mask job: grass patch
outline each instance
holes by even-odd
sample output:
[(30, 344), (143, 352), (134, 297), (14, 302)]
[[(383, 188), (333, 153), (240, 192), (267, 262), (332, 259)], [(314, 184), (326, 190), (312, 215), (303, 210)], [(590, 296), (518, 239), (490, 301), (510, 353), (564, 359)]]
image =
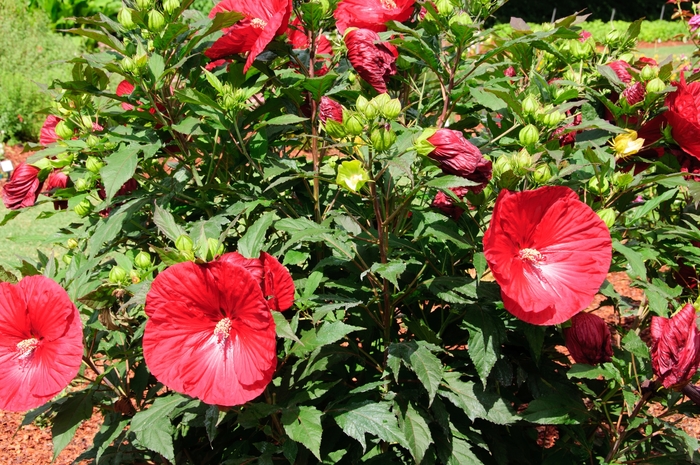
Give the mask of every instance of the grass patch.
[[(37, 261), (39, 251), (48, 256), (52, 253), (59, 258), (66, 252), (66, 248), (53, 244), (56, 235), (61, 228), (66, 228), (73, 223), (81, 220), (72, 210), (60, 211), (54, 214), (53, 203), (49, 201), (32, 208), (23, 210), (19, 215), (0, 227), (0, 265), (7, 267), (15, 267), (20, 265), (23, 259), (27, 259), (31, 264)], [(4, 218), (6, 214), (11, 211), (0, 204), (0, 218)], [(45, 218), (36, 218), (40, 216), (51, 215)]]

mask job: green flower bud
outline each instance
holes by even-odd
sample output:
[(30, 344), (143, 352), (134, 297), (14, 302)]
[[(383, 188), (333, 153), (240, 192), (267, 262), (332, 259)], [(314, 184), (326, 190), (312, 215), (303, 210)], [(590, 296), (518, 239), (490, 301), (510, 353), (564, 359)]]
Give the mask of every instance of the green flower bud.
[(664, 81), (657, 77), (648, 82), (646, 86), (646, 91), (650, 93), (659, 93), (666, 89), (666, 83), (665, 85)]
[(132, 284), (136, 284), (140, 282), (141, 280), (140, 276), (137, 270), (132, 269), (129, 273), (129, 277)]
[(384, 118), (389, 120), (393, 120), (398, 117), (401, 112), (401, 102), (397, 99), (392, 99), (380, 106), (380, 111)]
[(413, 147), (416, 152), (420, 155), (426, 156), (430, 154), (434, 149), (435, 151), (435, 146), (427, 140), (431, 137), (436, 133), (436, 128), (427, 128), (429, 129), (424, 129), (422, 133), (415, 142)]
[(526, 147), (528, 146), (532, 146), (538, 142), (540, 135), (538, 129), (533, 124), (528, 124), (519, 131), (519, 140), (522, 145)]
[(51, 166), (54, 168), (62, 168), (71, 164), (72, 164), (75, 158), (75, 154), (68, 152), (62, 152), (61, 154), (57, 155), (55, 160), (51, 160)]
[(73, 249), (77, 248), (79, 244), (77, 240), (73, 238), (69, 239), (68, 239), (66, 243), (66, 247), (69, 249)]
[(369, 176), (362, 163), (358, 160), (342, 162), (338, 168), (338, 172), (336, 180), (337, 184), (348, 189), (353, 192), (356, 192), (362, 188), (366, 182), (370, 180)]
[(119, 266), (113, 266), (109, 273), (109, 282), (113, 284), (119, 284), (126, 280), (127, 276), (127, 272)]
[(128, 8), (124, 7), (119, 11), (117, 19), (119, 23), (127, 30), (135, 28), (136, 26), (132, 18), (132, 10)]
[(539, 185), (543, 185), (547, 183), (552, 176), (552, 172), (548, 164), (542, 164), (537, 167), (534, 171), (532, 176), (535, 183)]
[(514, 156), (511, 163), (513, 168), (514, 173), (520, 176), (525, 175), (528, 171), (532, 164), (532, 157), (526, 149), (522, 149)]
[(327, 133), (330, 137), (338, 139), (347, 136), (343, 125), (335, 120), (329, 118), (326, 121), (324, 126)]
[(52, 165), (52, 161), (47, 158), (43, 158), (41, 159), (36, 161), (30, 164), (33, 166), (39, 169), (40, 170), (47, 170), (53, 167)]
[(138, 9), (143, 11), (148, 9), (152, 7), (153, 3), (153, 0), (136, 0), (136, 5)]
[(373, 146), (376, 151), (385, 151), (389, 150), (396, 140), (396, 135), (393, 131), (382, 128), (375, 128), (372, 132), (370, 138)]
[(71, 139), (74, 135), (74, 131), (71, 124), (66, 121), (61, 121), (55, 126), (55, 131), (58, 137), (62, 139)]
[(62, 256), (62, 260), (66, 265), (70, 265), (72, 261), (72, 257), (73, 258), (71, 254), (65, 254)]
[(91, 117), (87, 115), (82, 115), (81, 118), (81, 126), (88, 131), (92, 131), (93, 127), (93, 122)]
[(350, 112), (343, 112), (343, 125), (346, 132), (352, 135), (359, 135), (364, 132), (365, 126), (359, 116)]
[(180, 8), (181, 4), (179, 0), (165, 0), (163, 3), (163, 8), (166, 13), (170, 15), (171, 15), (177, 10)]
[(378, 112), (377, 108), (368, 101), (364, 96), (360, 95), (356, 102), (356, 107), (357, 111), (361, 113), (365, 118), (369, 120), (373, 120), (377, 116)]
[(645, 81), (649, 81), (657, 77), (658, 75), (658, 70), (656, 67), (652, 67), (648, 65), (645, 65), (640, 74), (641, 79)]
[(610, 208), (606, 208), (596, 212), (601, 219), (602, 219), (608, 228), (609, 230), (614, 226), (617, 213), (614, 209)]
[(608, 192), (609, 188), (609, 181), (604, 177), (599, 180), (599, 178), (594, 176), (589, 180), (588, 187), (588, 191), (596, 195), (603, 195)]
[(75, 206), (74, 209), (75, 213), (79, 215), (80, 217), (84, 217), (88, 215), (91, 211), (92, 209), (92, 205), (89, 200), (85, 199), (83, 199), (80, 203)]
[(150, 268), (152, 264), (151, 257), (149, 253), (144, 251), (140, 251), (134, 259), (134, 264), (137, 268), (142, 269), (146, 269)]
[(440, 15), (445, 16), (449, 15), (454, 10), (454, 6), (451, 1), (452, 0), (436, 0), (435, 5), (437, 10)]
[(561, 112), (557, 110), (542, 115), (542, 120), (543, 124), (549, 127), (554, 127), (558, 126), (560, 122), (561, 122), (565, 119), (565, 115)]
[(449, 21), (449, 27), (456, 26), (465, 26), (472, 25), (473, 21), (470, 15), (466, 13), (462, 12), (451, 17)]
[(621, 32), (614, 29), (610, 31), (609, 31), (606, 36), (604, 40), (605, 43), (610, 45), (618, 43), (622, 38), (623, 37)]
[(85, 165), (87, 170), (93, 173), (98, 174), (100, 170), (104, 165), (102, 161), (97, 158), (93, 156), (90, 156), (86, 161)]
[(224, 253), (224, 248), (223, 244), (219, 243), (218, 239), (211, 238), (207, 238), (207, 253), (206, 257), (207, 261), (213, 260)]
[(123, 71), (130, 74), (135, 72), (134, 71), (136, 70), (136, 66), (133, 60), (129, 57), (124, 57), (121, 61), (121, 67)]
[(529, 94), (522, 102), (522, 111), (525, 116), (533, 115), (540, 109), (540, 105), (535, 97)]
[(83, 192), (89, 190), (91, 186), (89, 182), (84, 178), (79, 178), (74, 181), (74, 186), (76, 191), (79, 192)]
[(88, 147), (93, 148), (94, 148), (99, 145), (100, 139), (96, 136), (92, 134), (91, 133), (86, 140)]
[(492, 168), (492, 172), (494, 177), (498, 177), (504, 173), (508, 172), (513, 170), (512, 158), (506, 155), (501, 155), (495, 161)]
[(623, 189), (632, 183), (635, 177), (630, 173), (626, 173), (616, 172), (613, 177), (613, 183), (615, 187), (619, 189)]
[(192, 240), (189, 236), (183, 234), (178, 237), (175, 242), (175, 246), (178, 251), (183, 252), (188, 252), (193, 250), (193, 246), (194, 244)]
[(148, 15), (148, 30), (155, 32), (159, 32), (164, 29), (165, 25), (165, 19), (163, 15), (157, 9), (152, 9)]

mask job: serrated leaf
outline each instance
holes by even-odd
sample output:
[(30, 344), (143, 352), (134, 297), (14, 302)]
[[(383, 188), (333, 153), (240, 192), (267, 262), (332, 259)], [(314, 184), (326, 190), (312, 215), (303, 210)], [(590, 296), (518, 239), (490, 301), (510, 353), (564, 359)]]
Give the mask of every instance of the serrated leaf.
[(471, 181), (465, 178), (453, 175), (445, 175), (432, 179), (425, 184), (430, 187), (438, 188), (444, 190), (457, 187), (465, 187), (478, 185), (478, 182)]
[(421, 414), (414, 409), (410, 403), (409, 403), (402, 422), (401, 428), (406, 439), (409, 451), (417, 463), (421, 462), (429, 446), (433, 442), (430, 430), (428, 424)]
[(478, 298), (476, 288), (476, 281), (470, 277), (457, 277), (443, 276), (432, 279), (428, 284), (428, 290), (445, 302), (459, 304), (463, 304), (475, 302)]
[(130, 419), (129, 418), (125, 418), (115, 421), (113, 416), (107, 416), (99, 431), (93, 438), (93, 443), (97, 448), (94, 463), (99, 464), (102, 456), (107, 449), (112, 443), (124, 430), (129, 423)]
[(408, 445), (404, 436), (398, 426), (397, 418), (391, 411), (391, 404), (387, 402), (366, 402), (361, 404), (356, 404), (336, 409), (345, 412), (338, 415), (334, 418), (336, 422), (347, 435), (357, 440), (362, 445), (363, 451), (366, 450), (366, 445), (365, 434), (369, 433), (389, 443), (397, 443), (408, 449)]
[(174, 242), (182, 235), (186, 234), (185, 230), (180, 225), (176, 223), (175, 219), (171, 213), (158, 205), (159, 204), (155, 204), (155, 209), (153, 217), (153, 221), (161, 232), (172, 241)]
[(218, 406), (212, 405), (207, 408), (205, 415), (204, 424), (208, 439), (209, 439), (210, 445), (212, 444), (219, 432), (218, 427), (219, 423), (225, 414), (225, 412), (221, 411)]
[(647, 281), (646, 269), (644, 263), (644, 259), (642, 255), (633, 249), (627, 247), (615, 239), (613, 242), (613, 249), (624, 255), (627, 260), (632, 273), (631, 277), (636, 277), (643, 281)]
[(205, 76), (207, 80), (214, 89), (220, 94), (222, 94), (224, 90), (223, 84), (221, 82), (214, 74), (209, 71), (205, 69), (203, 69)]
[(92, 414), (92, 397), (93, 391), (89, 389), (77, 393), (71, 396), (66, 402), (62, 404), (61, 409), (53, 420), (51, 429), (53, 445), (53, 461), (60, 453), (70, 442), (73, 438), (77, 429), (83, 421), (90, 418)]
[(163, 57), (157, 53), (153, 53), (149, 58), (148, 62), (148, 66), (150, 71), (153, 78), (153, 82), (157, 82), (161, 77), (165, 69), (165, 63)]
[(0, 223), (0, 226), (3, 226), (16, 217), (23, 211), (19, 209), (17, 210), (12, 210), (5, 214), (5, 215)]
[(272, 314), (276, 327), (276, 332), (277, 336), (283, 338), (290, 339), (296, 342), (301, 343), (301, 342), (295, 334), (287, 320), (281, 312), (272, 310)]
[(526, 420), (538, 424), (579, 424), (580, 422), (574, 415), (570, 404), (567, 403), (567, 398), (554, 394), (538, 398), (529, 403), (528, 407), (520, 416)]
[(446, 383), (447, 390), (441, 391), (441, 395), (449, 400), (456, 406), (461, 408), (472, 421), (478, 418), (485, 418), (486, 411), (474, 392), (475, 383), (471, 381), (465, 382), (460, 380), (461, 374), (454, 372), (446, 372), (442, 375)]
[(665, 192), (664, 193), (644, 202), (639, 206), (634, 209), (628, 221), (632, 222), (640, 219), (649, 213), (656, 208), (663, 202), (668, 201), (674, 197), (678, 192), (678, 188), (674, 188)]
[(136, 413), (132, 419), (130, 429), (136, 436), (137, 439), (142, 446), (160, 454), (173, 463), (175, 460), (172, 434), (174, 430), (169, 415), (173, 410), (183, 402), (189, 400), (177, 395), (169, 395), (169, 396), (157, 398), (150, 408)]
[(267, 230), (277, 218), (275, 212), (269, 212), (264, 214), (251, 226), (250, 226), (245, 234), (238, 242), (238, 252), (247, 258), (258, 258), (264, 244)]
[(295, 115), (291, 114), (284, 115), (278, 116), (262, 122), (256, 125), (256, 129), (271, 125), (293, 125), (308, 120), (308, 118)]
[(323, 413), (312, 406), (299, 406), (284, 412), (281, 419), (283, 425), (286, 433), (291, 439), (303, 445), (311, 451), (318, 460), (321, 460), (320, 449), (322, 434), (321, 418)]
[(138, 145), (131, 144), (115, 152), (105, 159), (105, 166), (100, 169), (100, 173), (105, 190), (106, 200), (110, 201), (120, 188), (129, 180), (133, 177), (138, 163), (138, 154), (141, 149)]
[(596, 379), (601, 376), (605, 379), (610, 380), (616, 380), (622, 384), (622, 380), (620, 374), (614, 366), (610, 363), (606, 363), (603, 365), (595, 366), (577, 363), (573, 365), (567, 373), (567, 378), (590, 379)]
[(337, 342), (348, 334), (354, 331), (364, 329), (364, 328), (347, 324), (341, 321), (324, 322), (318, 330), (310, 330), (304, 333), (300, 342), (293, 347), (291, 352), (299, 354), (310, 352), (319, 347)]
[(409, 357), (410, 362), (409, 366), (416, 374), (416, 375), (428, 392), (429, 398), (429, 406), (431, 405), (437, 391), (442, 380), (442, 375), (443, 369), (442, 364), (438, 358), (424, 347), (418, 347)]
[(486, 386), (488, 376), (500, 355), (500, 346), (504, 338), (504, 331), (502, 321), (493, 317), (490, 313), (478, 308), (472, 308), (466, 314), (464, 318), (464, 325), (469, 333), (469, 349), (468, 353), (476, 368), (483, 385)]
[(650, 359), (649, 348), (635, 331), (629, 331), (622, 340), (622, 344), (623, 348), (638, 357), (646, 360)]
[(390, 281), (395, 287), (399, 288), (398, 281), (398, 277), (405, 271), (406, 267), (406, 262), (398, 260), (392, 260), (386, 263), (377, 263), (373, 264), (371, 268), (373, 272), (378, 273), (381, 277)]

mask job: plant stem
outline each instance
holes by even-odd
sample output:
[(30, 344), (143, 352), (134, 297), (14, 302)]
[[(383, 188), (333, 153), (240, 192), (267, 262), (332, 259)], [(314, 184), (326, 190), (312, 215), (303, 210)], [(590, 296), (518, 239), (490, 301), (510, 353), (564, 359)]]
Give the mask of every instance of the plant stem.
[[(634, 408), (628, 419), (628, 426), (634, 418), (638, 415), (644, 405), (654, 393), (655, 389), (647, 389), (637, 403)], [(606, 457), (605, 461), (606, 463), (611, 462), (616, 455), (623, 441), (627, 435), (627, 431), (626, 429), (621, 432), (619, 432), (618, 437), (614, 444), (612, 448)]]

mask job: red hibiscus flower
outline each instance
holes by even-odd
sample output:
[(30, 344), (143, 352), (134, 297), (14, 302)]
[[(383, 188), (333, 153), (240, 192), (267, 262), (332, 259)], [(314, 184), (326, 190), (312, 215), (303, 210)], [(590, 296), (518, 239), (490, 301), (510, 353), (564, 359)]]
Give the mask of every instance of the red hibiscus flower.
[[(436, 208), (446, 215), (449, 216), (456, 221), (460, 218), (464, 211), (462, 208), (454, 204), (453, 200), (448, 195), (441, 191), (436, 194), (431, 206)], [(469, 192), (468, 188), (464, 187), (449, 188), (460, 200)]]
[(146, 314), (150, 317), (146, 325), (143, 341), (144, 357), (151, 372), (158, 380), (171, 389), (200, 399), (207, 404), (226, 406), (240, 405), (259, 396), (271, 380), (277, 363), (275, 324), (258, 281), (244, 268), (223, 260), (203, 264), (187, 262), (171, 266), (157, 276), (146, 298)]
[(343, 34), (347, 28), (352, 27), (367, 29), (377, 32), (382, 32), (387, 30), (385, 23), (389, 21), (395, 21), (402, 22), (408, 20), (411, 16), (414, 10), (414, 0), (343, 0), (338, 4), (334, 14), (338, 30)]
[(562, 186), (546, 186), (531, 191), (519, 192), (501, 191), (495, 205), (490, 225), (483, 238), (485, 257), (496, 280), (500, 286), (504, 307), (515, 316), (531, 324), (550, 325), (564, 322), (583, 309), (591, 302), (605, 278), (611, 262), (612, 248), (610, 233), (603, 220), (570, 189)]
[(670, 319), (661, 317), (653, 316), (651, 323), (651, 337), (652, 345), (651, 350), (652, 366), (654, 373), (665, 388), (672, 388), (680, 391), (689, 382), (696, 372), (700, 363), (700, 332), (697, 327), (695, 307), (689, 303)]
[(348, 50), (348, 59), (361, 78), (370, 84), (378, 93), (387, 93), (386, 83), (397, 72), (395, 61), (398, 56), (398, 51), (393, 45), (387, 42), (381, 42), (378, 34), (372, 30), (364, 29), (351, 29), (345, 34), (344, 41)]
[(6, 208), (11, 209), (17, 209), (29, 207), (34, 205), (41, 189), (41, 183), (38, 178), (40, 170), (34, 166), (23, 162), (12, 172), (10, 179), (3, 187), (2, 194), (3, 202)]
[(82, 325), (78, 311), (63, 288), (49, 278), (42, 276), (29, 276), (21, 280), (18, 284), (0, 283), (0, 410), (25, 411), (42, 405), (63, 390), (78, 373), (83, 356)]
[(325, 123), (327, 119), (331, 119), (337, 122), (342, 123), (343, 119), (343, 108), (341, 104), (334, 100), (328, 97), (323, 96), (320, 103), (319, 108), (319, 117), (321, 121)]
[(262, 0), (258, 1), (242, 0), (223, 0), (211, 10), (209, 17), (214, 18), (217, 13), (234, 11), (244, 14), (245, 18), (241, 20), (231, 27), (223, 30), (223, 36), (216, 41), (209, 49), (205, 51), (205, 55), (213, 60), (217, 60), (230, 55), (249, 52), (243, 72), (247, 71), (257, 57), (273, 39), (277, 35), (283, 35), (287, 30), (292, 9), (292, 0)]
[(699, 160), (700, 158), (700, 82), (693, 82), (687, 85), (683, 74), (681, 80), (677, 85), (677, 89), (666, 97), (666, 103), (668, 110), (665, 114), (667, 120), (671, 126), (673, 138), (683, 151)]
[[(44, 184), (44, 189), (45, 195), (51, 196), (54, 190), (66, 188), (69, 180), (68, 176), (59, 169), (54, 169), (49, 175)], [(55, 210), (64, 210), (68, 208), (68, 200), (54, 200), (53, 204)]]
[(596, 315), (590, 313), (582, 312), (573, 316), (570, 327), (564, 329), (564, 333), (566, 345), (573, 359), (578, 363), (583, 363), (591, 365), (596, 365), (600, 363), (609, 362), (612, 360), (611, 332), (603, 319)]
[(630, 64), (622, 60), (618, 60), (612, 62), (607, 65), (612, 68), (615, 73), (622, 82), (627, 83), (631, 82), (632, 77), (628, 70), (631, 66)]
[[(315, 67), (314, 76), (324, 76), (328, 71), (328, 64), (330, 64), (332, 55), (332, 45), (326, 35), (321, 35), (316, 38), (316, 47), (315, 51), (316, 57), (315, 62), (323, 64), (319, 67)], [(291, 24), (292, 27), (288, 35), (289, 42), (292, 44), (293, 49), (298, 50), (309, 50), (310, 46), (307, 33), (304, 29), (299, 18), (295, 18)]]
[(55, 131), (57, 125), (62, 119), (54, 115), (48, 115), (46, 118), (40, 131), (40, 136), (39, 141), (41, 145), (45, 146), (55, 142), (59, 139)]
[(447, 173), (471, 179), (470, 177), (476, 172), (478, 167), (482, 168), (478, 174), (477, 178), (485, 178), (486, 183), (491, 177), (490, 162), (484, 158), (479, 149), (465, 138), (460, 131), (457, 131), (443, 128), (438, 130), (426, 140), (435, 147), (433, 151), (428, 154), (428, 157), (438, 162), (442, 170)]
[(293, 305), (295, 288), (292, 277), (286, 268), (274, 257), (263, 251), (258, 259), (247, 259), (237, 252), (223, 254), (218, 260), (245, 268), (258, 282), (269, 305), (271, 310), (282, 311), (289, 309)]

